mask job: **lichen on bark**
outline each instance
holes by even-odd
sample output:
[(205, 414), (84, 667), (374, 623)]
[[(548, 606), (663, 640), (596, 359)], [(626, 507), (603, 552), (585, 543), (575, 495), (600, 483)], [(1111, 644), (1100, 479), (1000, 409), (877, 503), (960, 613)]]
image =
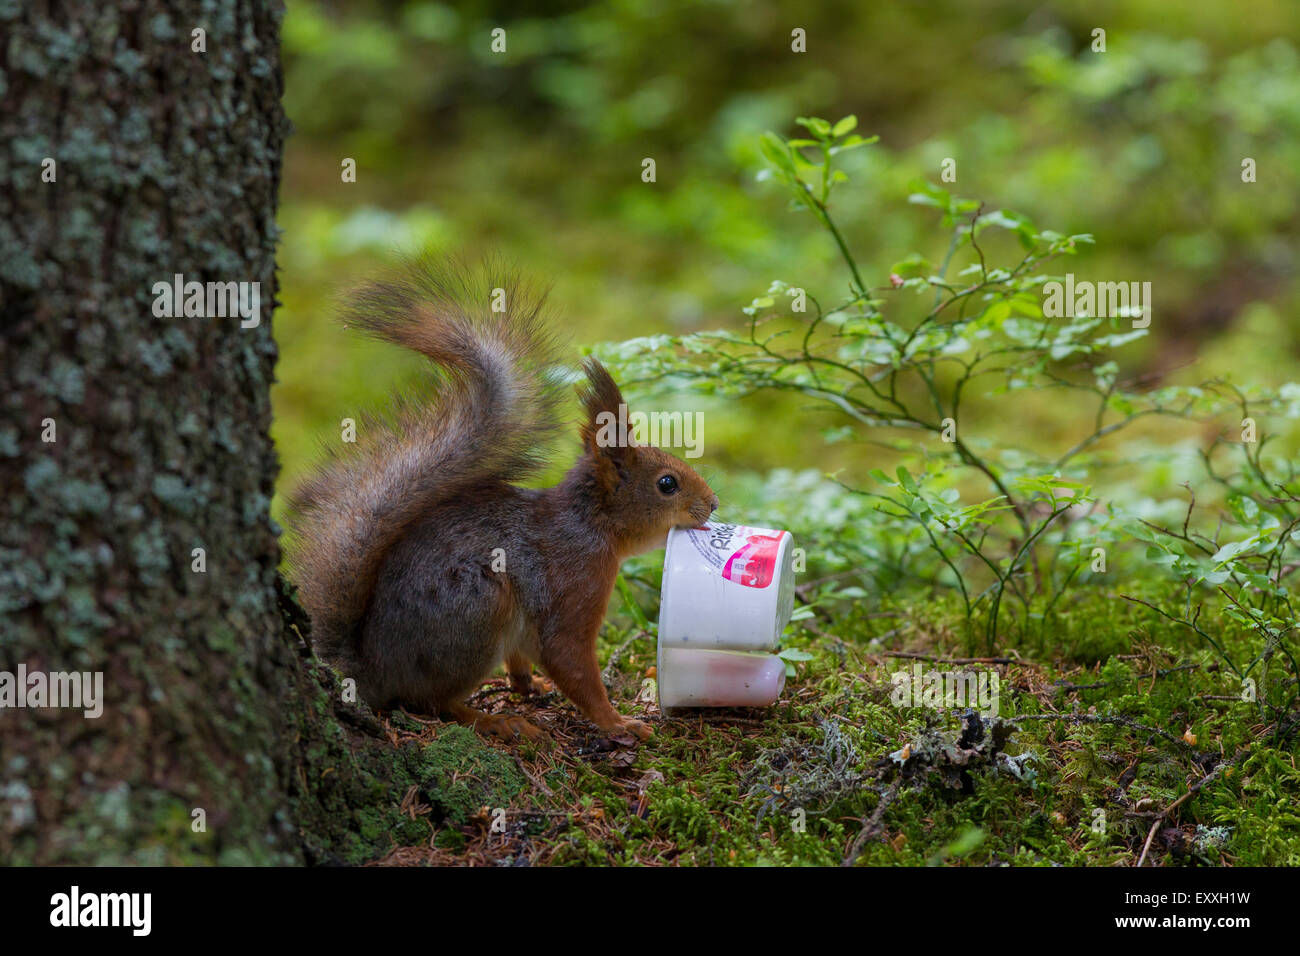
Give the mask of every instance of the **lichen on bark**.
[[(102, 671), (105, 701), (98, 720), (71, 709), (0, 710), (0, 860), (21, 863), (284, 863), (315, 859), (359, 860), (389, 844), (375, 831), (399, 822), (395, 807), (423, 760), (392, 753), (362, 730), (347, 731), (335, 721), (334, 679), (306, 654), (281, 620), (278, 531), (268, 513), (278, 464), (269, 434), (274, 363), (276, 204), (287, 121), (281, 107), (280, 4), (240, 0), (76, 0), (49, 6), (0, 0), (0, 375), (5, 383), (0, 427), (0, 670)], [(260, 323), (243, 329), (238, 318), (160, 318), (154, 314), (154, 284), (180, 274), (188, 280), (261, 283)], [(191, 49), (196, 27), (206, 31), (205, 52)], [(335, 766), (339, 780), (322, 782), (322, 764)], [(194, 571), (194, 549), (202, 548), (206, 568)], [(203, 810), (207, 829), (195, 833), (195, 810)], [(371, 813), (366, 842), (357, 813)]]

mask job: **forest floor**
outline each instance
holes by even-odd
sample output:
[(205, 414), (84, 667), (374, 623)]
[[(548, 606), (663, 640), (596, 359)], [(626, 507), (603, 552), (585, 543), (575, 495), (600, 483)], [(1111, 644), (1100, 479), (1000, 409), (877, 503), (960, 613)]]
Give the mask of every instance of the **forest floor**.
[[(376, 837), (374, 863), (393, 865), (531, 865), (558, 864), (712, 865), (1300, 865), (1300, 776), (1295, 714), (1270, 724), (1215, 655), (1174, 628), (1159, 628), (1140, 604), (1099, 594), (1054, 616), (1055, 637), (1030, 653), (1023, 647), (972, 659), (958, 629), (959, 619), (940, 603), (851, 610), (791, 625), (785, 644), (807, 652), (776, 706), (761, 709), (692, 711), (685, 716), (660, 716), (654, 690), (655, 643), (648, 633), (607, 628), (603, 658), (612, 699), (620, 710), (651, 722), (656, 734), (645, 743), (602, 735), (558, 693), (527, 700), (511, 693), (503, 676), (482, 687), (472, 702), (482, 709), (522, 714), (550, 733), (548, 744), (489, 742), (462, 728), (398, 712), (380, 715), (393, 745), (439, 749), (431, 778), (411, 787), (400, 809), (405, 825)], [(899, 706), (894, 673), (914, 673), (964, 671), (997, 676), (997, 698), (967, 707)], [(1227, 653), (1249, 654), (1248, 635), (1221, 635)]]

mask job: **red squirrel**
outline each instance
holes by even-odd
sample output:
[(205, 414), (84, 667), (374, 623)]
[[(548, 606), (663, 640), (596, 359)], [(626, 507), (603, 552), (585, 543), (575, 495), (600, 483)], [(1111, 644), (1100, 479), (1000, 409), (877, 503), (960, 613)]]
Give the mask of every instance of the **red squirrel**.
[(445, 373), (426, 397), (400, 399), (389, 416), (365, 418), (354, 442), (335, 449), (290, 499), (290, 576), (313, 623), (313, 645), (319, 656), (355, 682), (359, 695), (375, 709), (402, 708), (451, 718), (494, 737), (544, 739), (544, 731), (520, 717), (485, 714), (465, 702), (503, 660), (513, 689), (529, 695), (546, 686), (532, 676), (533, 663), (601, 730), (649, 737), (650, 725), (621, 715), (611, 704), (601, 678), (595, 645), (620, 565), (627, 557), (663, 546), (669, 529), (703, 524), (719, 504), (706, 481), (684, 462), (650, 445), (609, 443), (606, 412), (617, 420), (624, 396), (606, 369), (595, 359), (586, 360), (581, 456), (554, 488), (530, 489), (515, 484), (544, 465), (546, 447), (563, 427), (560, 411), (564, 390), (555, 347), (542, 316), (543, 297), (508, 270), (448, 265), (426, 256), (411, 262), (390, 279), (369, 284), (345, 299), (344, 323), (427, 356)]

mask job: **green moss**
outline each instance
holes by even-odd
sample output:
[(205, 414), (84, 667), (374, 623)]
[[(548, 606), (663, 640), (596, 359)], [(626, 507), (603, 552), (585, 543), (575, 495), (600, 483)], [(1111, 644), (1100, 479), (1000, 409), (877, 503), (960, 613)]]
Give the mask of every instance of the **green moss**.
[[(1023, 722), (1006, 747), (1012, 757), (1029, 756), (1019, 776), (995, 765), (972, 767), (969, 793), (934, 772), (910, 779), (882, 813), (880, 834), (863, 845), (859, 865), (1135, 865), (1151, 821), (1128, 813), (1135, 805), (1159, 809), (1171, 804), (1224, 755), (1249, 745), (1250, 756), (1176, 810), (1165, 825), (1189, 834), (1186, 853), (1156, 844), (1150, 864), (1282, 865), (1300, 859), (1300, 775), (1292, 768), (1298, 745), (1275, 751), (1257, 736), (1258, 714), (1250, 704), (1204, 699), (1226, 691), (1215, 657), (1178, 632), (1160, 633), (1163, 649), (1149, 648), (1144, 659), (1125, 658), (1150, 622), (1134, 606), (1096, 595), (1076, 601), (1069, 614), (1104, 621), (1112, 636), (1097, 662), (1086, 668), (1073, 653), (1001, 666), (1001, 715), (1062, 713), (1062, 719)], [(795, 633), (788, 642), (813, 654), (788, 684), (781, 703), (729, 724), (726, 713), (658, 723), (656, 736), (639, 747), (630, 768), (580, 760), (545, 775), (551, 805), (567, 812), (566, 822), (537, 836), (545, 860), (555, 864), (837, 865), (882, 800), (890, 754), (928, 730), (953, 738), (961, 731), (957, 713), (892, 707), (888, 674), (905, 662), (861, 653), (879, 622), (850, 615), (853, 624), (833, 626), (844, 646), (812, 633)], [(936, 656), (961, 655), (962, 635), (955, 608), (938, 607), (916, 617), (917, 632), (931, 635), (924, 651)], [(1165, 731), (1169, 740), (1130, 726), (1069, 720), (1071, 713), (1109, 716)], [(644, 817), (633, 811), (627, 792), (651, 770), (663, 780), (646, 785)], [(643, 662), (621, 664), (615, 690), (636, 686)], [(1233, 626), (1224, 630), (1229, 652), (1251, 647), (1249, 631)], [(607, 651), (627, 636), (611, 629)], [(1194, 746), (1180, 740), (1188, 727), (1197, 737)]]
[(467, 844), (467, 837), (458, 830), (445, 829), (438, 832), (434, 839), (434, 845), (439, 848), (457, 851), (463, 850)]
[(413, 782), (417, 783), (437, 813), (452, 823), (463, 824), (482, 807), (507, 807), (524, 788), (525, 779), (510, 756), (483, 743), (473, 730), (457, 725), (441, 727), (436, 739), (418, 748), (420, 752), (408, 765), (408, 772)]
[[(439, 725), (433, 739), (406, 739), (395, 745), (383, 737), (362, 735), (346, 730), (335, 716), (335, 701), (341, 700), (341, 686), (335, 674), (317, 663), (312, 665), (321, 686), (307, 697), (316, 713), (304, 716), (303, 727), (312, 729), (312, 736), (300, 744), (307, 790), (294, 793), (292, 812), (309, 862), (358, 864), (374, 860), (401, 846), (428, 846), (432, 835), (441, 847), (465, 845), (457, 828), (466, 825), (482, 808), (515, 807), (524, 796), (526, 780), (510, 754), (486, 743), (473, 731), (457, 725)], [(391, 726), (416, 732), (426, 728), (400, 711), (388, 715)], [(402, 802), (414, 793), (413, 805), (424, 811), (413, 815), (402, 811)]]

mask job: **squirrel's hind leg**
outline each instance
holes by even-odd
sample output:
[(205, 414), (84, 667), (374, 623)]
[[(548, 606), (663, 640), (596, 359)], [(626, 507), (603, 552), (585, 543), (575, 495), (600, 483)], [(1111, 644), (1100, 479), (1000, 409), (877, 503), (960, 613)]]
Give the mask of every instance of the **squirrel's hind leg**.
[(552, 692), (555, 688), (553, 682), (544, 677), (534, 675), (532, 671), (532, 662), (525, 656), (521, 654), (511, 654), (506, 659), (506, 667), (511, 687), (514, 692), (525, 696), (542, 695)]
[(521, 717), (498, 714), (488, 714), (462, 703), (444, 707), (443, 712), (459, 723), (469, 726), (481, 734), (505, 740), (511, 740), (520, 736), (533, 741), (541, 741), (549, 738), (545, 731)]

